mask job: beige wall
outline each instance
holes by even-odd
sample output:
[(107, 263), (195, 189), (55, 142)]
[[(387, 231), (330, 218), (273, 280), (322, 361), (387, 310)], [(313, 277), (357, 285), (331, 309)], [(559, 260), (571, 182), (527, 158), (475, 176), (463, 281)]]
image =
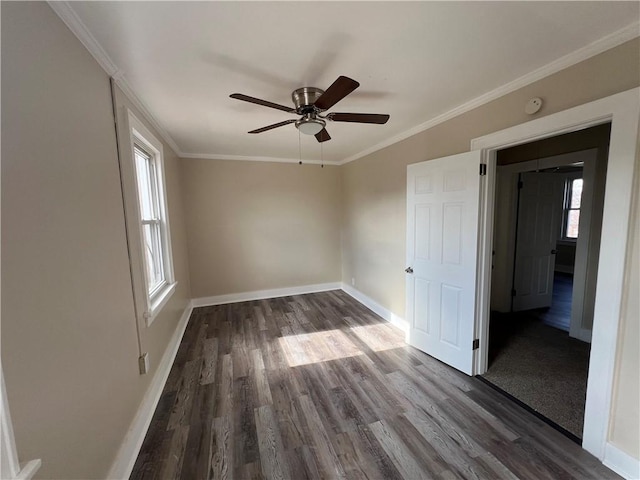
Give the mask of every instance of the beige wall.
[(340, 281), (340, 187), (339, 168), (334, 166), (305, 165), (278, 163), (183, 159), (183, 190), (187, 229), (192, 292), (193, 298)]
[[(545, 104), (538, 116), (551, 114), (638, 86), (640, 82), (640, 39), (635, 39), (516, 91), (393, 145), (343, 166), (342, 179), (343, 193), (342, 280), (349, 283), (354, 277), (358, 289), (392, 312), (403, 317), (405, 310), (406, 180), (406, 165), (467, 151), (472, 139), (533, 119), (524, 113), (524, 106), (530, 98), (541, 97)], [(623, 426), (628, 435), (620, 446), (626, 452), (638, 455), (628, 437), (638, 439), (638, 423)], [(637, 414), (637, 404), (633, 409), (627, 402), (614, 409), (614, 422)], [(637, 337), (630, 339), (623, 337), (623, 350), (637, 351)], [(631, 359), (624, 357), (622, 367), (629, 361), (630, 371), (637, 371), (637, 356)], [(638, 317), (628, 316), (627, 321), (638, 324)]]
[(2, 313), (2, 359), (20, 461), (42, 458), (43, 463), (38, 478), (105, 478), (189, 297), (186, 240), (181, 218), (179, 161), (165, 145), (166, 165), (173, 248), (178, 289), (163, 312), (149, 328), (142, 331), (143, 350), (151, 352), (151, 374), (143, 376), (138, 375), (138, 352), (110, 92), (108, 77), (82, 45), (45, 3), (2, 3)]

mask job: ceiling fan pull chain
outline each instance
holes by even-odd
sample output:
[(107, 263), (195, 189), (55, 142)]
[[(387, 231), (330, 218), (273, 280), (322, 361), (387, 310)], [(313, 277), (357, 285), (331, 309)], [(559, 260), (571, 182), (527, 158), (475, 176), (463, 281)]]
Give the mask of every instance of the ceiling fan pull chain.
[(320, 143), (321, 155), (321, 168), (325, 167), (324, 166), (323, 161), (323, 143)]
[(300, 132), (298, 129), (299, 139), (299, 165), (302, 165), (301, 152), (301, 137)]

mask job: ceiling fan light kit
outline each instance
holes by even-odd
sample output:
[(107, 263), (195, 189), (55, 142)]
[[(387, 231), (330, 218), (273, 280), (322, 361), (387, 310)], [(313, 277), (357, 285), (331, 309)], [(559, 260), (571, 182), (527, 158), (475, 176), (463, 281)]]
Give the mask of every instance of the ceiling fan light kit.
[(303, 117), (295, 122), (295, 125), (301, 133), (308, 135), (316, 135), (325, 128), (326, 121), (308, 114)]
[(262, 133), (269, 130), (293, 123), (300, 132), (307, 135), (314, 135), (319, 143), (332, 139), (326, 129), (326, 120), (341, 122), (384, 124), (390, 119), (388, 114), (333, 113), (322, 114), (359, 87), (359, 83), (345, 76), (341, 76), (325, 91), (315, 87), (303, 87), (292, 91), (292, 100), (295, 108), (289, 107), (242, 94), (236, 93), (229, 96), (236, 99), (296, 114), (302, 116), (297, 120), (291, 119), (247, 132), (253, 134)]

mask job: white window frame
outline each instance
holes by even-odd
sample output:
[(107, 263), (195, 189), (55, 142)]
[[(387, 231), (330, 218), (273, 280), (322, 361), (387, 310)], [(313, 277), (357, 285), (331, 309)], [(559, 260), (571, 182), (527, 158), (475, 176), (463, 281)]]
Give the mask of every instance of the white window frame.
[[(123, 175), (122, 179), (132, 279), (137, 317), (143, 319), (147, 327), (151, 324), (175, 291), (177, 283), (174, 274), (164, 168), (163, 146), (161, 141), (129, 110), (125, 108), (127, 122), (126, 131), (128, 138), (126, 152), (121, 152), (123, 156)], [(140, 208), (135, 151), (136, 145), (151, 157), (155, 167), (157, 186), (159, 223), (164, 281), (150, 292), (146, 274), (146, 262), (143, 227), (147, 221), (143, 221)]]
[[(576, 172), (565, 176), (564, 196), (563, 201), (562, 223), (561, 230), (561, 241), (566, 243), (575, 244), (577, 241), (577, 237), (568, 237), (567, 234), (568, 218), (570, 210), (579, 210), (582, 214), (582, 202), (580, 208), (570, 208), (573, 181), (580, 179), (584, 180), (582, 172)], [(584, 191), (584, 182), (583, 184), (583, 193)]]

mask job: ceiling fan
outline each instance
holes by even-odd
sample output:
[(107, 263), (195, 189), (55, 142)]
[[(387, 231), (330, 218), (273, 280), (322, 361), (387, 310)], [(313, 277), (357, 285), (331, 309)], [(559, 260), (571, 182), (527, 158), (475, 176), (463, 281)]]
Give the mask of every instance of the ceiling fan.
[(293, 123), (300, 132), (309, 135), (314, 135), (319, 143), (332, 139), (326, 129), (326, 121), (385, 124), (391, 116), (384, 114), (346, 113), (323, 113), (359, 87), (359, 82), (341, 75), (326, 91), (315, 87), (304, 87), (296, 89), (292, 93), (293, 108), (237, 93), (231, 94), (230, 97), (236, 99), (280, 110), (301, 116), (301, 118), (288, 120), (253, 130), (247, 133), (254, 134), (260, 133)]

